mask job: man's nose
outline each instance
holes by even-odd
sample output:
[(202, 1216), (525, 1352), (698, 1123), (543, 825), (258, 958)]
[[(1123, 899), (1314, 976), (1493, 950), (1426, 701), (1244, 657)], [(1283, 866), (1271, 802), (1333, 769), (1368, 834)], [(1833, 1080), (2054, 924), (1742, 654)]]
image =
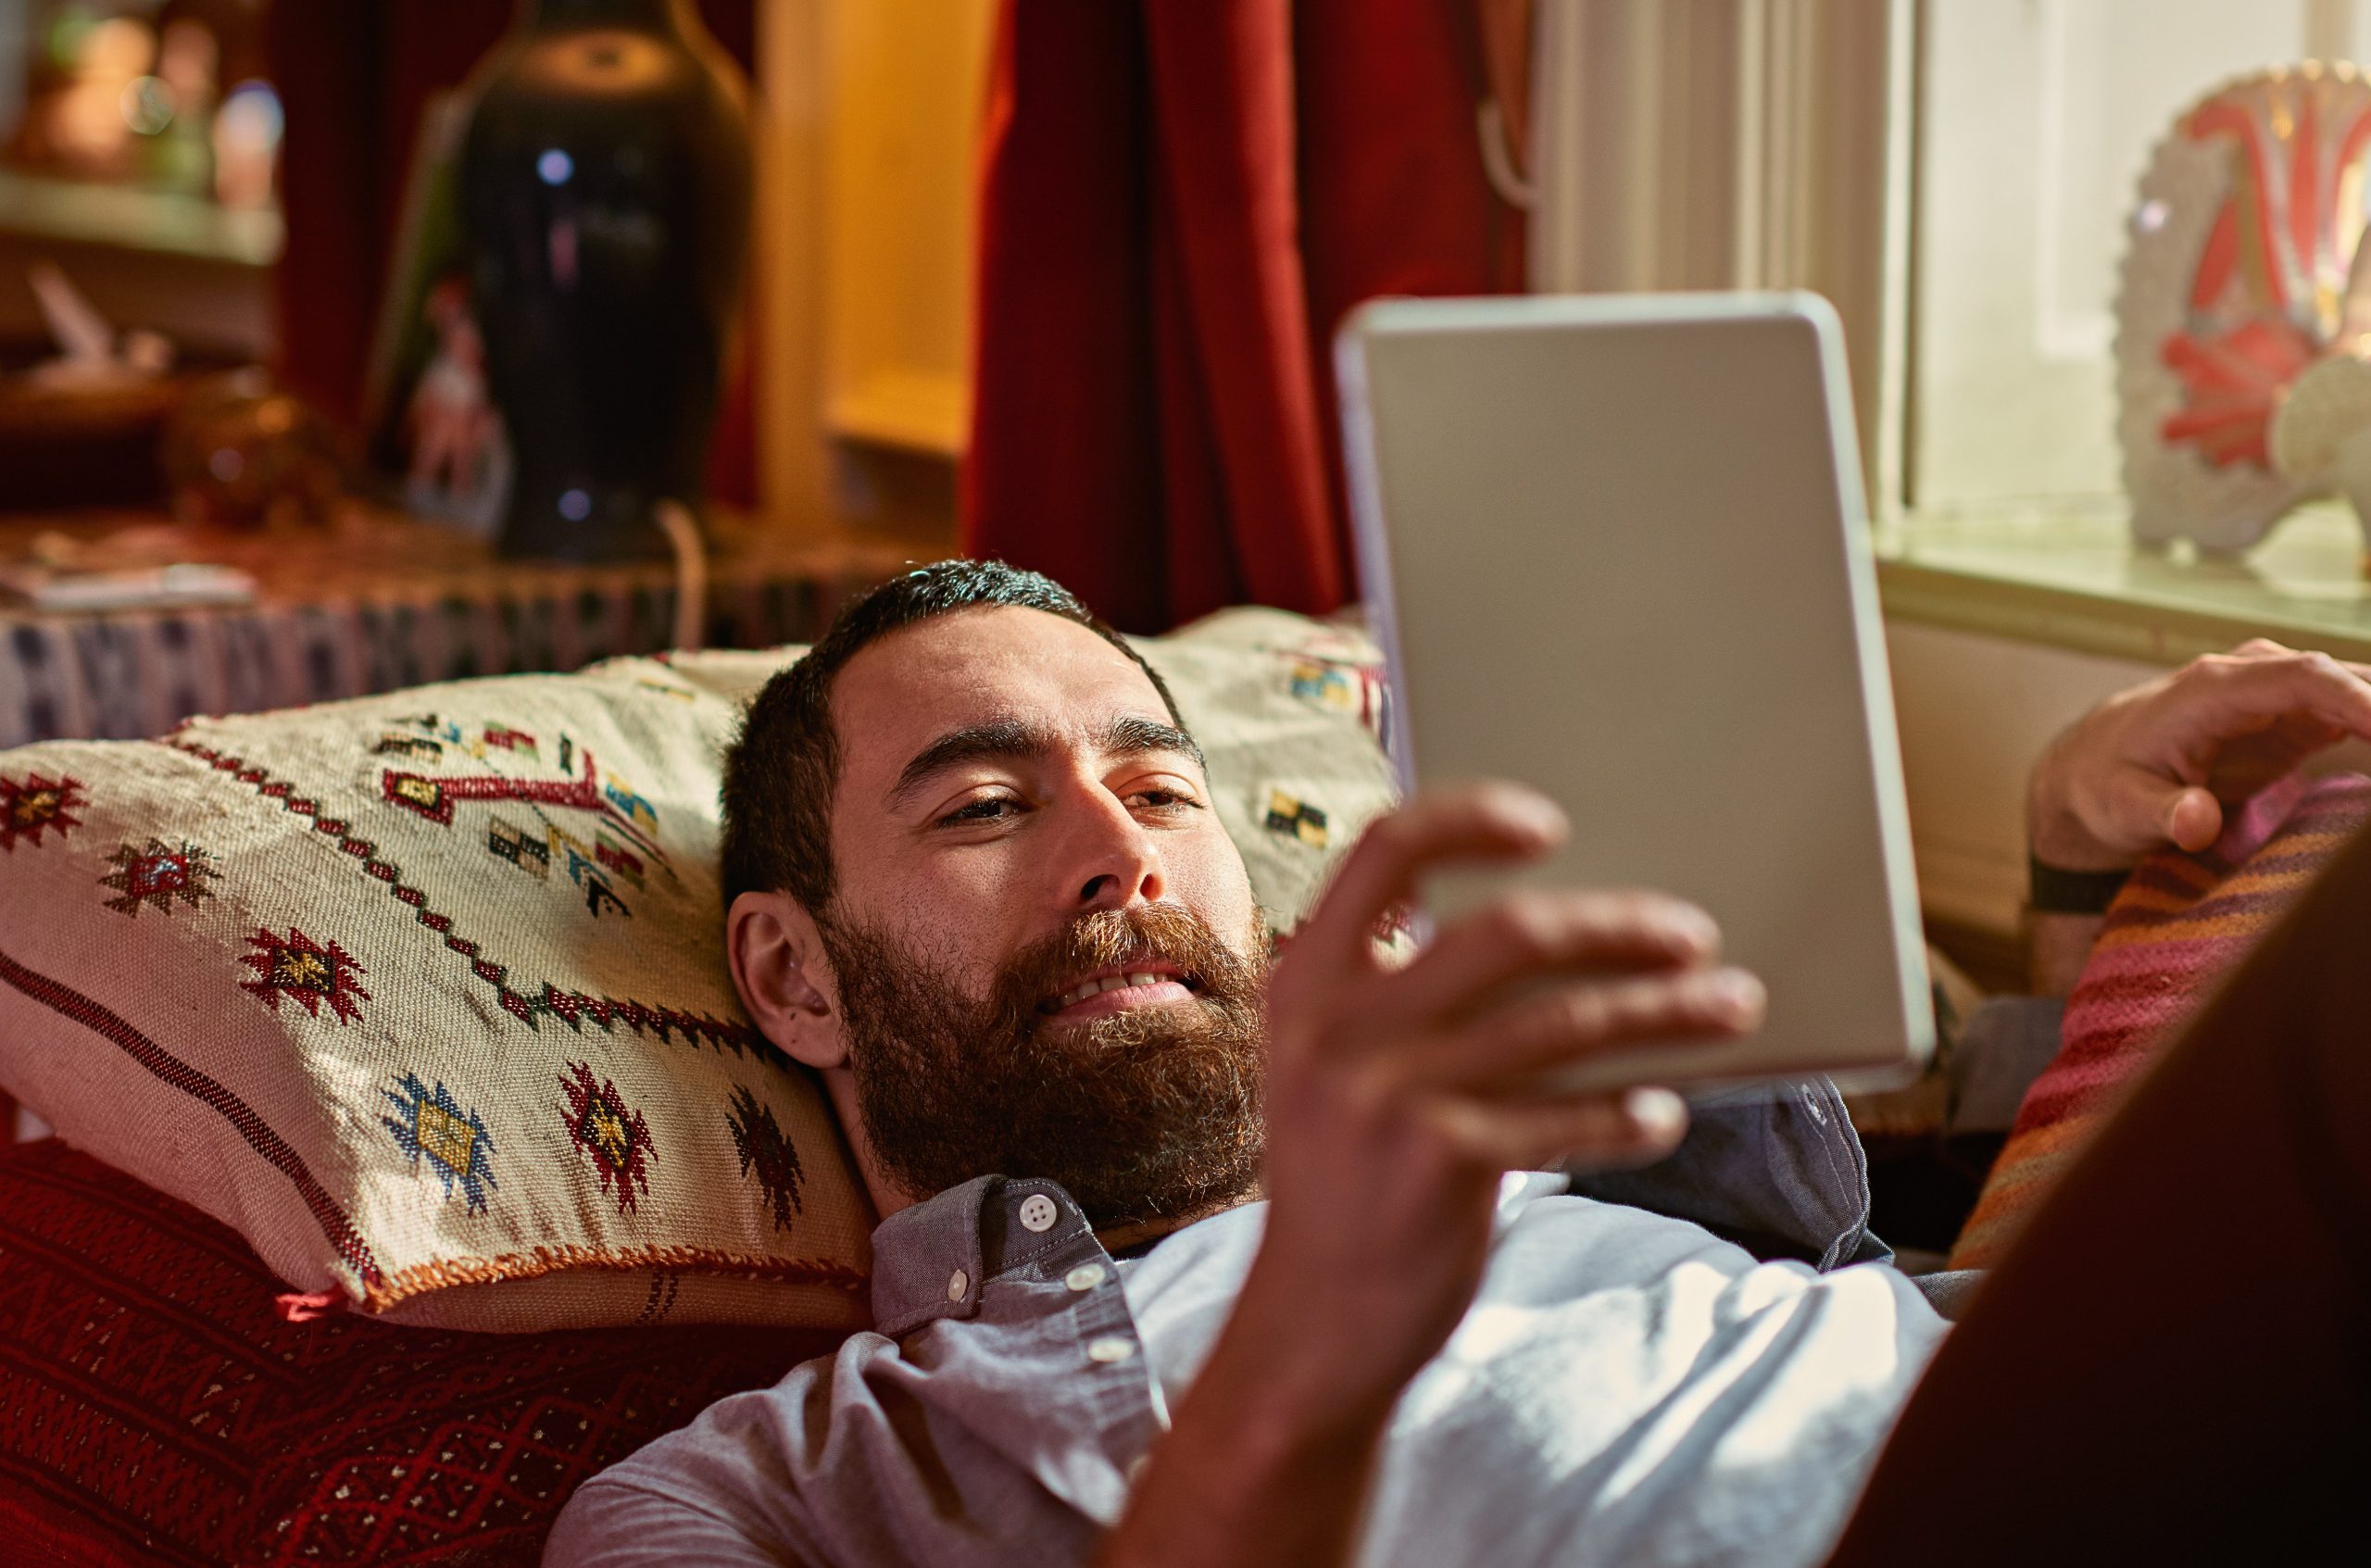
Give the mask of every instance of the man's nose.
[(1159, 901), (1165, 894), (1165, 878), (1153, 839), (1120, 800), (1098, 789), (1087, 802), (1065, 880), (1067, 896), (1076, 912), (1086, 913)]

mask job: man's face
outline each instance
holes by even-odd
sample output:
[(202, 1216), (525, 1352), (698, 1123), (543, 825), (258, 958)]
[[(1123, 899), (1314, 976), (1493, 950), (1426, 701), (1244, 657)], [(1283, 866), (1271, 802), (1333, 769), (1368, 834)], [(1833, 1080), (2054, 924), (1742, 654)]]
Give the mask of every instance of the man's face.
[(883, 1173), (918, 1198), (988, 1172), (1058, 1179), (1099, 1225), (1177, 1215), (1243, 1195), (1256, 1177), (1264, 933), (1241, 860), (1212, 810), (1201, 765), (1140, 669), (1088, 629), (1039, 611), (1002, 608), (960, 612), (895, 633), (859, 651), (835, 680), (832, 706), (843, 760), (832, 826), (837, 893), (817, 922), (832, 966), (863, 1129)]

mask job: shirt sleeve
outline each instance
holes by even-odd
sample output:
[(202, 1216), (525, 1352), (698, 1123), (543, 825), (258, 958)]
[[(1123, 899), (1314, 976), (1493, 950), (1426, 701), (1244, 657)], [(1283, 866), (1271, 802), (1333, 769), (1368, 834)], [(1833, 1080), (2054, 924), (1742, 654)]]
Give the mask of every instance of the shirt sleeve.
[(2028, 1086), (2049, 1065), (2060, 1049), (2064, 999), (2059, 997), (1988, 997), (1971, 1015), (1963, 1029), (1951, 1059), (1951, 1132), (1957, 1133), (2004, 1133), (2011, 1129)]
[(619, 1482), (597, 1476), (582, 1486), (564, 1508), (545, 1547), (543, 1568), (815, 1568), (804, 1559), (761, 1546), (746, 1524), (728, 1519), (687, 1499), (669, 1496), (639, 1484)]
[(1891, 1256), (1882, 1246), (1868, 1247), (1869, 1193), (1865, 1155), (1838, 1090), (1824, 1076), (1789, 1084), (1754, 1085), (1691, 1097), (1689, 1131), (1672, 1156), (1638, 1170), (1574, 1172), (1571, 1189), (1578, 1195), (1686, 1220), (1740, 1245), (1759, 1259), (1793, 1258), (1825, 1270)]

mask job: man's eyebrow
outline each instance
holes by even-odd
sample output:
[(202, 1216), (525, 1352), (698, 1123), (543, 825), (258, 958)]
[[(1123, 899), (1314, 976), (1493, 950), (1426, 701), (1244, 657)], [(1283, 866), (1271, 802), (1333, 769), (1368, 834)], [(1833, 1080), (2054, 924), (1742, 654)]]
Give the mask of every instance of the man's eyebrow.
[(1190, 758), (1207, 774), (1207, 761), (1198, 743), (1186, 733), (1170, 724), (1139, 717), (1124, 716), (1113, 720), (1104, 734), (1103, 750), (1108, 755), (1117, 757), (1135, 756), (1149, 752), (1170, 751)]
[(921, 750), (908, 762), (886, 797), (891, 810), (902, 809), (915, 793), (935, 774), (963, 763), (989, 758), (1029, 759), (1043, 757), (1056, 748), (1057, 741), (1050, 733), (1020, 720), (1007, 719), (960, 728), (941, 735)]
[[(901, 810), (931, 778), (951, 768), (985, 759), (1036, 759), (1059, 748), (1058, 737), (1043, 728), (1014, 718), (962, 727), (940, 736), (922, 748), (906, 765), (886, 797), (891, 810)], [(1200, 748), (1190, 735), (1170, 724), (1140, 717), (1124, 716), (1112, 720), (1103, 734), (1100, 750), (1108, 757), (1126, 757), (1165, 751), (1188, 757), (1207, 773), (1207, 765)]]

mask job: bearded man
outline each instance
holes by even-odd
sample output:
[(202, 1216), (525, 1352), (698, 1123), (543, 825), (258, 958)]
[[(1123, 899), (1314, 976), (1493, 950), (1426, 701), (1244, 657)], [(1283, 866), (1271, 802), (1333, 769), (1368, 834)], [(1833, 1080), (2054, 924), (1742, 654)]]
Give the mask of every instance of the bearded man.
[[(1650, 892), (1521, 891), (1447, 926), (1412, 961), (1386, 963), (1372, 936), (1433, 869), (1536, 858), (1563, 832), (1554, 808), (1528, 789), (1490, 784), (1413, 800), (1366, 834), (1283, 957), (1273, 961), (1242, 862), (1211, 809), (1201, 756), (1155, 671), (1053, 583), (990, 562), (917, 571), (862, 600), (756, 700), (726, 768), (724, 852), (732, 972), (758, 1027), (822, 1080), (877, 1209), (872, 1331), (763, 1390), (731, 1398), (584, 1486), (561, 1517), (546, 1561), (570, 1564), (1167, 1564), (1753, 1563), (2153, 1560), (2337, 1524), (2347, 1449), (2313, 1440), (2316, 1414), (2360, 1411), (2360, 1291), (2325, 1288), (2359, 1273), (2370, 1173), (2371, 1054), (2356, 1047), (2371, 988), (2347, 941), (2371, 925), (2371, 853), (2351, 854), (2234, 985), (2289, 998), (2267, 1031), (2210, 1012), (1952, 1331), (1865, 1230), (1865, 1165), (1832, 1087), (1775, 1094), (1723, 1138), (1687, 1137), (1684, 1101), (1660, 1087), (1553, 1100), (1508, 1091), (1548, 1066), (1648, 1039), (1716, 1039), (1756, 1026), (1760, 986), (1717, 960), (1717, 933), (1700, 910)], [(2072, 872), (2106, 872), (2170, 839), (2198, 848), (2220, 827), (2215, 777), (2277, 770), (2371, 722), (2364, 670), (2255, 644), (2114, 698), (2052, 746), (2033, 784), (2037, 855)], [(2132, 1271), (2178, 1222), (2236, 1248), (2177, 1292)], [(1998, 1496), (1996, 1457), (1958, 1436), (2016, 1446), (2018, 1496)], [(1775, 1240), (1760, 1257), (1682, 1214)]]

